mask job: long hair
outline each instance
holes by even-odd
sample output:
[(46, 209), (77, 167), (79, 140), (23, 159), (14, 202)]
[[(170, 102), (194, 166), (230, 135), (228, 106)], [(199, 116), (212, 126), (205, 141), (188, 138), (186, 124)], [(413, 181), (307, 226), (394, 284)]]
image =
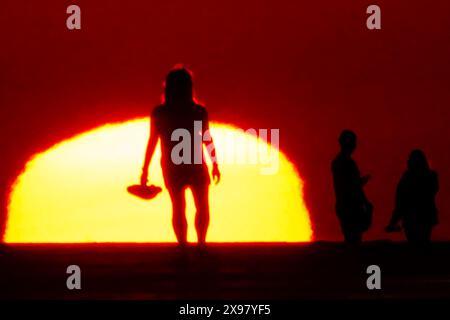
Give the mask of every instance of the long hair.
[(338, 140), (342, 150), (348, 152), (352, 152), (356, 147), (357, 140), (357, 136), (353, 131), (346, 129), (341, 132), (341, 133)]
[(189, 70), (185, 68), (180, 67), (174, 69), (170, 71), (166, 78), (165, 83), (165, 88), (164, 101), (166, 105), (173, 106), (184, 106), (194, 101), (193, 86), (192, 76)]
[(408, 161), (408, 170), (415, 172), (422, 172), (430, 170), (428, 162), (424, 152), (420, 149), (416, 149), (411, 152)]

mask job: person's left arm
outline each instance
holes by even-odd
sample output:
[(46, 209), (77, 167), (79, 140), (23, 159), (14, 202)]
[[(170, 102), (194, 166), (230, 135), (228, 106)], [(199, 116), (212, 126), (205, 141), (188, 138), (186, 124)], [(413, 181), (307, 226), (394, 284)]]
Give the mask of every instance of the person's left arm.
[[(210, 131), (209, 120), (208, 115), (206, 114), (203, 121), (204, 121), (203, 126), (203, 133), (204, 137), (203, 142), (204, 143), (207, 150), (208, 155), (212, 163), (213, 168), (212, 169), (212, 176), (216, 184), (219, 183), (221, 176), (216, 155), (216, 150), (212, 135), (211, 135)], [(208, 145), (205, 144), (208, 142)]]

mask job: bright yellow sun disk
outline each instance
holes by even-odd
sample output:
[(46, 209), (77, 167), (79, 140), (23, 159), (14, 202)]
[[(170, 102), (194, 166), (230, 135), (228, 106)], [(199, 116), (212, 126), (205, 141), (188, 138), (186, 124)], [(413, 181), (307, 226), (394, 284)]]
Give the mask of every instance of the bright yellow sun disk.
[[(133, 197), (126, 192), (126, 187), (138, 182), (149, 130), (148, 119), (139, 119), (119, 124), (107, 125), (65, 141), (34, 157), (27, 163), (24, 171), (17, 179), (12, 188), (8, 210), (8, 218), (4, 241), (8, 243), (69, 243), (92, 242), (176, 242), (171, 223), (171, 203), (166, 189), (154, 200), (146, 201)], [(211, 130), (214, 138), (218, 154), (226, 157), (227, 161), (221, 164), (222, 180), (219, 185), (210, 185), (211, 221), (207, 239), (211, 242), (304, 242), (311, 241), (312, 231), (308, 212), (303, 200), (303, 184), (293, 164), (279, 151), (278, 171), (271, 175), (262, 174), (263, 164), (248, 164), (231, 163), (230, 159), (238, 159), (243, 152), (242, 148), (253, 149), (269, 147), (266, 142), (232, 126), (214, 123)], [(164, 186), (159, 162), (160, 152), (158, 147), (150, 168), (150, 183)], [(194, 222), (195, 209), (190, 192), (187, 203), (188, 241), (196, 241)], [(233, 146), (232, 140), (237, 138), (247, 143)]]

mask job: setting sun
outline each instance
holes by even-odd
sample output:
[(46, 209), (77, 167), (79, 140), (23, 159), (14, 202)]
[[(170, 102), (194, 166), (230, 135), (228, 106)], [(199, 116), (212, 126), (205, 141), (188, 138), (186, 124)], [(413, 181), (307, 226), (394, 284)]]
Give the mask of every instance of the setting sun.
[[(64, 141), (29, 160), (24, 171), (17, 178), (12, 187), (9, 199), (7, 224), (4, 241), (8, 243), (68, 243), (91, 242), (176, 242), (171, 223), (171, 204), (166, 189), (151, 201), (145, 201), (127, 194), (126, 187), (138, 182), (149, 131), (149, 119), (138, 119), (123, 123), (106, 125)], [(263, 174), (269, 164), (225, 161), (221, 163), (222, 179), (218, 185), (211, 184), (210, 192), (211, 220), (207, 238), (208, 242), (303, 242), (312, 240), (312, 231), (309, 214), (303, 200), (303, 183), (294, 166), (281, 151), (277, 151), (277, 171), (273, 174)], [(229, 125), (213, 123), (211, 131), (215, 141), (219, 159), (221, 155), (235, 159), (242, 153), (241, 146), (255, 150), (271, 147), (264, 140)], [(158, 148), (150, 167), (149, 182), (164, 187), (160, 164), (160, 153)], [(194, 205), (189, 190), (187, 212), (189, 241), (196, 241), (194, 225)], [(245, 142), (237, 146), (229, 141), (237, 138)]]

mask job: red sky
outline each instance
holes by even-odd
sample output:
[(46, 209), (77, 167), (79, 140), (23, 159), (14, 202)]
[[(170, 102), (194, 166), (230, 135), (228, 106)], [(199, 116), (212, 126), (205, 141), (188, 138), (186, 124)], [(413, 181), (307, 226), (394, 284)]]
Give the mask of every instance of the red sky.
[[(28, 157), (63, 139), (107, 122), (145, 116), (159, 101), (163, 77), (174, 64), (183, 63), (194, 71), (196, 92), (201, 101), (205, 103), (213, 120), (232, 123), (243, 128), (280, 128), (280, 148), (294, 161), (306, 183), (306, 200), (313, 217), (316, 239), (338, 240), (340, 235), (335, 215), (330, 163), (337, 151), (337, 136), (342, 128), (352, 128), (359, 134), (360, 146), (355, 156), (363, 173), (370, 173), (374, 176), (366, 190), (376, 207), (373, 229), (367, 235), (368, 239), (387, 238), (382, 230), (391, 212), (396, 184), (406, 165), (406, 159), (411, 148), (423, 148), (440, 177), (441, 189), (438, 199), (442, 224), (436, 229), (435, 239), (450, 240), (450, 152), (450, 111), (450, 3), (446, 1), (376, 1), (382, 10), (382, 31), (368, 31), (365, 26), (367, 1), (261, 1), (205, 1), (146, 1), (142, 0), (50, 1), (3, 0), (0, 6), (0, 100), (2, 161), (0, 168), (0, 189), (4, 202), (8, 184), (22, 167)], [(66, 6), (77, 3), (82, 9), (82, 31), (68, 31), (65, 26)], [(1, 216), (4, 221), (5, 211), (3, 205)]]

